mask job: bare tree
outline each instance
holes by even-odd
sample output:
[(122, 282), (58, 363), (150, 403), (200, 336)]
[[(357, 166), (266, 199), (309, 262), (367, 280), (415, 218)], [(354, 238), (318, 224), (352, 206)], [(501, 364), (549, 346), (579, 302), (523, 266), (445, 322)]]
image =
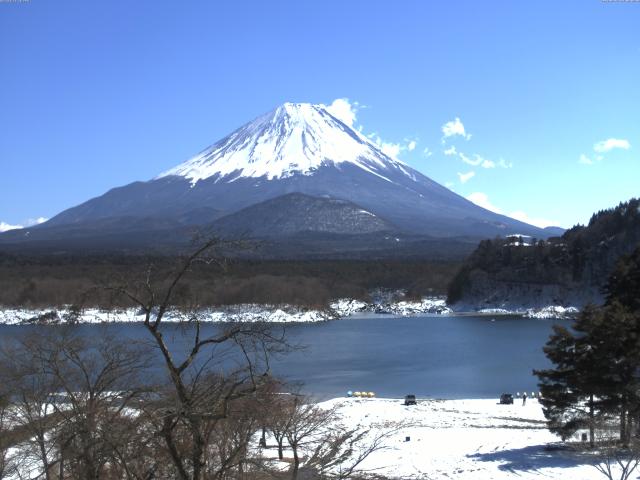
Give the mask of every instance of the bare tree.
[(6, 388), (4, 386), (0, 391), (0, 478), (4, 478), (10, 471), (9, 446), (10, 448), (9, 435), (11, 428), (11, 424), (9, 418), (10, 407), (9, 400), (9, 395)]
[(20, 428), (21, 437), (15, 441), (19, 446), (22, 467), (33, 464), (33, 458), (41, 463), (41, 477), (47, 479), (72, 477), (86, 479), (104, 478), (107, 474), (126, 477), (127, 467), (118, 453), (126, 446), (128, 439), (122, 426), (136, 423), (136, 416), (130, 413), (145, 392), (139, 373), (146, 368), (144, 351), (139, 347), (115, 340), (105, 331), (100, 335), (89, 338), (72, 327), (39, 328), (16, 342), (3, 356), (2, 380), (11, 387), (11, 406), (14, 424)]
[(396, 423), (384, 425), (376, 425), (371, 429), (360, 426), (349, 428), (337, 423), (323, 436), (319, 440), (315, 448), (305, 463), (305, 467), (315, 470), (321, 478), (342, 479), (352, 478), (370, 474), (372, 470), (363, 469), (362, 464), (369, 456), (376, 452), (388, 448), (385, 443), (387, 439), (408, 425), (404, 423)]
[(293, 457), (293, 463), (291, 471), (291, 478), (295, 480), (297, 479), (301, 461), (301, 450), (306, 446), (310, 446), (321, 441), (322, 436), (326, 429), (336, 418), (336, 413), (334, 409), (323, 409), (302, 396), (294, 395), (289, 402), (285, 403), (284, 414), (287, 420), (284, 432), (288, 443), (292, 451)]
[[(180, 311), (176, 307), (181, 282), (196, 264), (203, 263), (219, 267), (223, 264), (219, 259), (220, 248), (228, 246), (216, 239), (211, 239), (181, 261), (172, 276), (158, 280), (153, 278), (153, 268), (149, 268), (146, 276), (139, 284), (111, 287), (124, 295), (144, 312), (144, 325), (161, 355), (169, 380), (164, 393), (164, 402), (158, 402), (159, 433), (163, 439), (174, 467), (176, 476), (182, 480), (200, 480), (208, 472), (215, 472), (218, 477), (234, 464), (222, 462), (220, 455), (212, 455), (213, 432), (228, 419), (234, 402), (250, 397), (259, 390), (265, 374), (269, 371), (268, 355), (283, 348), (284, 336), (273, 336), (270, 327), (262, 323), (244, 324), (230, 324), (225, 328), (216, 328), (210, 333), (204, 333), (202, 326), (202, 313), (196, 302), (182, 303)], [(186, 354), (179, 358), (172, 352), (164, 334), (164, 321), (169, 314), (188, 327), (187, 333), (191, 335), (190, 344)]]
[(594, 467), (609, 480), (628, 480), (636, 470), (640, 464), (640, 440), (636, 438), (631, 438), (626, 445), (617, 438), (617, 432), (613, 431), (611, 423), (601, 423), (597, 431), (597, 460), (594, 464)]
[(374, 453), (386, 448), (386, 440), (401, 429), (407, 427), (407, 424), (394, 422), (366, 427), (359, 425), (348, 427), (343, 424), (338, 407), (326, 408), (313, 402), (310, 398), (300, 395), (278, 395), (267, 428), (277, 442), (279, 460), (284, 460), (284, 448), (289, 448), (292, 454), (290, 476), (294, 480), (300, 477), (303, 470), (305, 478), (316, 478), (339, 479), (353, 478), (370, 472), (362, 469), (363, 462)]
[(11, 401), (10, 418), (13, 429), (12, 444), (20, 444), (18, 463), (23, 464), (40, 464), (43, 476), (47, 480), (51, 479), (51, 468), (56, 455), (55, 444), (47, 434), (55, 427), (54, 411), (52, 402), (52, 394), (57, 388), (53, 379), (34, 356), (31, 347), (35, 346), (32, 340), (27, 346), (18, 340), (5, 346), (0, 353), (0, 359), (2, 366), (0, 373), (0, 381), (11, 393), (7, 401)]

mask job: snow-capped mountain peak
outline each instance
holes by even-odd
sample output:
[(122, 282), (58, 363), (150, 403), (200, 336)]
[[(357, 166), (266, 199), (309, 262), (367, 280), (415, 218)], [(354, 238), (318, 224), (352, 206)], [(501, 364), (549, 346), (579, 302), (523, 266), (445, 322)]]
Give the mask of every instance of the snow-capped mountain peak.
[(286, 103), (246, 124), (189, 160), (155, 177), (160, 178), (173, 175), (187, 178), (194, 184), (201, 180), (213, 177), (218, 181), (231, 182), (244, 177), (265, 177), (269, 180), (288, 177), (297, 174), (310, 175), (321, 166), (331, 164), (338, 166), (344, 162), (348, 162), (386, 180), (385, 170), (400, 170), (406, 175), (411, 176), (403, 163), (382, 153), (378, 147), (363, 135), (350, 127), (331, 114), (325, 106), (305, 103)]

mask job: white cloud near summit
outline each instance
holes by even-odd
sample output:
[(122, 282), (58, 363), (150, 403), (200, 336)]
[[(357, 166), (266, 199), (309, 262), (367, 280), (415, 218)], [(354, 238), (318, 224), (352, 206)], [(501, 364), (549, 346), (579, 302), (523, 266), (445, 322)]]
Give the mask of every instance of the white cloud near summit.
[(347, 125), (353, 128), (357, 118), (357, 113), (361, 105), (356, 101), (352, 102), (347, 98), (339, 98), (334, 100), (331, 104), (325, 107), (329, 113)]
[[(358, 112), (361, 109), (366, 107), (356, 101), (352, 101), (346, 98), (338, 98), (332, 101), (331, 105), (323, 105), (329, 113), (350, 127), (356, 129), (362, 133), (362, 126), (356, 127)], [(392, 158), (397, 159), (400, 154), (405, 151), (412, 151), (416, 149), (418, 142), (413, 139), (405, 139), (403, 143), (386, 142), (380, 138), (378, 134), (373, 133), (366, 136), (373, 141), (384, 154)]]

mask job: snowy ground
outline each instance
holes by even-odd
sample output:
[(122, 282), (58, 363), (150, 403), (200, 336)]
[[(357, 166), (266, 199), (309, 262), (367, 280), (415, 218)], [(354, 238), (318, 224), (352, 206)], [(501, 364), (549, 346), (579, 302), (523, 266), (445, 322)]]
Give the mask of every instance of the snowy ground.
[(327, 407), (338, 406), (344, 423), (363, 427), (390, 422), (409, 421), (413, 426), (405, 428), (388, 439), (386, 444), (389, 448), (375, 453), (367, 459), (363, 467), (384, 475), (397, 478), (481, 480), (524, 479), (543, 479), (584, 480), (604, 478), (592, 465), (593, 459), (568, 450), (559, 449), (559, 439), (546, 430), (540, 404), (535, 400), (529, 399), (524, 407), (519, 399), (512, 405), (500, 405), (494, 400), (419, 400), (418, 405), (405, 407), (401, 400), (341, 398), (319, 404)]
[[(337, 318), (333, 312), (316, 310), (305, 310), (292, 307), (280, 307), (260, 305), (239, 305), (223, 309), (209, 309), (198, 312), (198, 317), (201, 321), (212, 322), (250, 322), (263, 321), (276, 323), (287, 322), (316, 322), (325, 321)], [(66, 308), (55, 309), (34, 310), (26, 309), (10, 309), (0, 310), (0, 324), (6, 324), (10, 325), (36, 323), (67, 323), (70, 311)], [(140, 310), (134, 309), (116, 310), (110, 311), (93, 308), (84, 309), (81, 316), (78, 320), (79, 323), (120, 323), (143, 322), (145, 317)], [(168, 312), (163, 319), (167, 322), (179, 322), (188, 320), (190, 316), (174, 312)], [(40, 320), (39, 317), (50, 312), (55, 312), (52, 318)]]
[[(287, 322), (292, 323), (321, 322), (345, 317), (358, 312), (381, 313), (404, 316), (416, 315), (428, 313), (447, 313), (451, 311), (446, 307), (445, 300), (440, 298), (426, 298), (419, 302), (402, 302), (389, 303), (382, 306), (351, 299), (343, 299), (333, 302), (327, 310), (304, 309), (291, 306), (281, 306), (246, 304), (217, 309), (207, 309), (199, 312), (199, 320), (209, 322), (248, 322), (263, 321), (276, 323)], [(0, 310), (0, 324), (51, 323), (64, 323), (68, 321), (70, 312), (68, 308), (38, 310), (26, 309), (8, 309)], [(94, 308), (84, 309), (79, 320), (80, 323), (99, 323), (116, 322), (123, 323), (144, 321), (144, 316), (140, 310), (132, 309), (107, 311)], [(188, 318), (183, 315), (170, 311), (164, 319), (169, 322), (179, 322)], [(43, 318), (43, 314), (49, 314), (49, 318)]]
[[(282, 306), (250, 304), (238, 305), (215, 309), (204, 309), (198, 313), (199, 320), (209, 322), (252, 322), (261, 321), (277, 323), (296, 323), (319, 322), (338, 319), (357, 314), (383, 314), (397, 316), (417, 316), (426, 314), (451, 315), (520, 315), (530, 318), (563, 318), (577, 314), (578, 309), (572, 307), (550, 306), (538, 309), (519, 310), (489, 309), (464, 312), (451, 310), (446, 304), (446, 300), (441, 297), (426, 297), (419, 301), (377, 301), (369, 303), (353, 299), (341, 299), (334, 301), (326, 310), (305, 309), (286, 305)], [(0, 324), (57, 323), (67, 323), (70, 317), (68, 308), (55, 308), (35, 310), (10, 308), (4, 309), (0, 308)], [(101, 323), (114, 322), (118, 323), (141, 322), (145, 319), (140, 310), (131, 309), (107, 311), (94, 308), (86, 308), (78, 320), (81, 323)], [(186, 316), (170, 311), (165, 317), (166, 322), (175, 322), (184, 321)]]

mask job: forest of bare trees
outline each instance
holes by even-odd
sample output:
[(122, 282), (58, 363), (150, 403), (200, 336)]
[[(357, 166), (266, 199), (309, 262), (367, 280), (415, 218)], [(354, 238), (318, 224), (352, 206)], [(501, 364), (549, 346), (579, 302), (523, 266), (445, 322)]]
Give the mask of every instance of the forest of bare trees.
[[(229, 324), (213, 330), (201, 329), (198, 299), (180, 288), (195, 268), (221, 268), (216, 252), (217, 240), (209, 240), (188, 257), (182, 258), (170, 275), (151, 266), (135, 278), (113, 278), (106, 288), (108, 295), (127, 299), (144, 312), (145, 339), (135, 341), (117, 336), (107, 327), (97, 335), (72, 325), (38, 326), (5, 342), (0, 353), (0, 478), (87, 479), (179, 479), (184, 480), (254, 478), (354, 478), (362, 475), (361, 464), (368, 455), (384, 447), (384, 439), (398, 427), (390, 426), (375, 433), (342, 426), (337, 411), (320, 407), (273, 377), (268, 363), (274, 355), (284, 355), (295, 346), (288, 343), (284, 330), (276, 330), (265, 323)], [(166, 335), (165, 315), (179, 303), (182, 316), (181, 333), (189, 345), (184, 352), (173, 349)]]
[[(182, 297), (195, 298), (202, 306), (216, 306), (248, 303), (271, 304), (285, 304), (306, 307), (321, 308), (337, 298), (353, 298), (365, 300), (372, 288), (403, 289), (413, 296), (444, 294), (447, 285), (458, 269), (460, 262), (415, 260), (359, 261), (355, 260), (277, 261), (236, 259), (225, 262), (224, 266), (195, 264), (188, 276), (182, 279), (178, 291), (174, 292), (176, 302)], [(182, 259), (170, 256), (147, 257), (130, 255), (24, 256), (0, 253), (0, 305), (24, 308), (53, 308), (65, 305), (108, 308), (132, 306), (131, 301), (123, 296), (117, 297), (103, 287), (118, 278), (131, 280), (145, 272), (149, 264), (153, 264), (156, 275), (169, 277)]]

